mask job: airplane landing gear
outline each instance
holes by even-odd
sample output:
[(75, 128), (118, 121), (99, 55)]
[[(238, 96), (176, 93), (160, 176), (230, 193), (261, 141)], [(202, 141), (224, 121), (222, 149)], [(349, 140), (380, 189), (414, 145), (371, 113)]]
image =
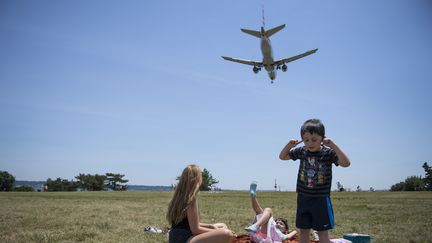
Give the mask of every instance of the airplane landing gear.
[(255, 66), (253, 68), (253, 72), (256, 74), (262, 69)]

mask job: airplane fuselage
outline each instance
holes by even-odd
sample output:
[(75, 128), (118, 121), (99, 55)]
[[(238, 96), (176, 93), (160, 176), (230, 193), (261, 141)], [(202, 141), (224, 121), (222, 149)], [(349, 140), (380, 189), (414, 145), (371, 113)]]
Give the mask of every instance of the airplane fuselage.
[(230, 57), (222, 56), (222, 58), (226, 60), (240, 63), (253, 66), (252, 71), (257, 74), (261, 69), (261, 68), (265, 68), (272, 83), (276, 77), (276, 73), (279, 68), (284, 72), (288, 71), (287, 70), (287, 63), (291, 62), (309, 55), (315, 53), (318, 49), (311, 50), (298, 55), (287, 58), (280, 59), (274, 61), (272, 48), (271, 43), (269, 38), (276, 33), (285, 27), (285, 24), (275, 27), (266, 31), (263, 24), (260, 31), (247, 29), (241, 29), (241, 31), (247, 34), (251, 35), (260, 39), (261, 43), (261, 50), (263, 58), (262, 61), (247, 60), (234, 58)]
[(267, 72), (271, 80), (274, 80), (276, 77), (276, 73), (274, 64), (273, 52), (270, 40), (267, 36), (263, 35), (261, 38), (261, 50), (263, 57), (263, 65)]

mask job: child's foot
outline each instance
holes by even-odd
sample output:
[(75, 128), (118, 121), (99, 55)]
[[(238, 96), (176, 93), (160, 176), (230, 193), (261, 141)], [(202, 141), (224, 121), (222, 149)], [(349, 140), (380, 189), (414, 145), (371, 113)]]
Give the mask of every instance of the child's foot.
[(251, 232), (256, 233), (258, 231), (258, 227), (254, 224), (252, 225), (251, 225), (247, 227), (245, 227), (245, 229), (247, 232)]
[(251, 197), (256, 197), (256, 192), (257, 184), (254, 180), (250, 185), (250, 193)]

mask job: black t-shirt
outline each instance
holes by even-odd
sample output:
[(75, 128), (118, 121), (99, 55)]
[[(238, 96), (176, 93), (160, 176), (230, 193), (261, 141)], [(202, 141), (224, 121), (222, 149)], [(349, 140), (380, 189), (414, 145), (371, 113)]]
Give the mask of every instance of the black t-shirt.
[(309, 152), (304, 146), (302, 147), (295, 148), (289, 151), (289, 155), (292, 160), (300, 159), (300, 163), (298, 172), (296, 192), (300, 194), (312, 197), (316, 197), (329, 196), (330, 194), (332, 179), (332, 166), (333, 162), (338, 167), (338, 158), (335, 151), (328, 147), (322, 146), (320, 151), (314, 152)]

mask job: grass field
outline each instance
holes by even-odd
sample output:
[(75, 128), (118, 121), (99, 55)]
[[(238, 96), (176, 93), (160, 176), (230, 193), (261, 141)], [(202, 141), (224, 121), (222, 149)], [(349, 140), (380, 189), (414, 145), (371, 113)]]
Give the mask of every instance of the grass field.
[[(16, 192), (0, 193), (0, 242), (167, 242), (167, 237), (162, 234), (147, 234), (143, 232), (144, 227), (152, 225), (162, 228), (168, 227), (165, 217), (167, 206), (173, 192), (144, 191), (146, 192), (84, 192), (20, 193)], [(340, 237), (345, 233), (365, 233), (373, 236), (373, 242), (432, 242), (432, 192), (352, 192), (350, 193), (332, 193), (332, 199), (335, 216), (336, 228), (329, 232), (331, 236)], [(250, 206), (250, 198), (246, 192), (233, 192), (211, 193), (200, 192), (199, 197), (199, 204), (202, 222), (224, 222), (232, 229), (240, 233), (246, 233), (242, 230), (251, 220), (254, 214)], [(280, 215), (287, 218), (291, 227), (295, 225), (295, 202), (296, 194), (291, 192), (259, 192), (258, 197), (263, 207), (272, 207), (276, 216)]]

